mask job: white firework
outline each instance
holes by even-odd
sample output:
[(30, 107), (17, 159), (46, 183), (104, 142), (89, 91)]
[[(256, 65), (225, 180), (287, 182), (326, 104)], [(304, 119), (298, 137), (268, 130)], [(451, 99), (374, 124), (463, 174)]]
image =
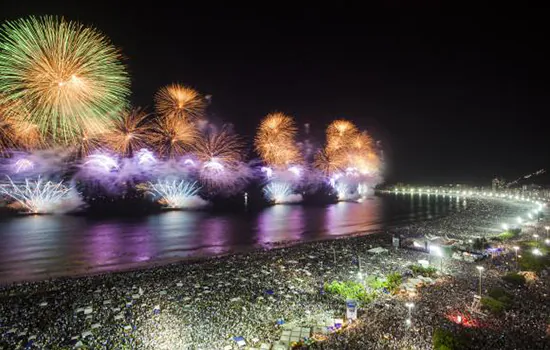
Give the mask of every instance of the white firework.
[(62, 206), (64, 202), (73, 199), (74, 188), (65, 186), (62, 181), (57, 183), (50, 181), (45, 181), (39, 178), (37, 181), (26, 179), (24, 184), (15, 184), (8, 176), (9, 184), (0, 185), (0, 193), (1, 193), (15, 200), (31, 213), (52, 213), (58, 211)]
[(195, 207), (199, 204), (203, 204), (204, 202), (198, 195), (200, 188), (196, 182), (191, 182), (183, 180), (177, 181), (175, 180), (171, 181), (165, 180), (163, 181), (159, 180), (155, 183), (148, 182), (150, 192), (159, 197), (159, 202), (165, 205), (169, 208), (186, 208)]
[(294, 203), (302, 201), (302, 196), (299, 194), (294, 194), (292, 188), (290, 184), (285, 182), (272, 182), (264, 187), (263, 192), (267, 199), (276, 204), (287, 203)]
[(360, 183), (357, 188), (358, 195), (362, 197), (366, 197), (368, 193), (368, 185), (364, 183)]
[(348, 199), (349, 195), (349, 187), (347, 184), (339, 182), (340, 183), (336, 183), (334, 187), (337, 193), (338, 199), (339, 200), (344, 200)]

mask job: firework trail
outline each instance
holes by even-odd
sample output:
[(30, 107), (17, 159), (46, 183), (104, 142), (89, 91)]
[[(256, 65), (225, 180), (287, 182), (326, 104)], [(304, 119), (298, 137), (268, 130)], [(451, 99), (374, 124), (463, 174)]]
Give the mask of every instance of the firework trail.
[(197, 141), (198, 137), (197, 131), (194, 125), (184, 120), (173, 118), (162, 118), (156, 122), (150, 140), (160, 154), (166, 158), (174, 158), (183, 156), (191, 150)]
[(8, 176), (9, 184), (0, 184), (0, 193), (1, 193), (13, 199), (30, 213), (43, 214), (50, 213), (65, 212), (77, 209), (81, 204), (80, 200), (74, 189), (75, 188), (65, 186), (62, 181), (57, 183), (49, 181), (45, 181), (40, 178), (36, 181), (25, 179), (25, 184), (16, 184)]
[[(42, 137), (56, 144), (74, 144), (84, 131), (95, 133), (107, 127), (114, 116), (125, 107), (129, 91), (129, 78), (121, 61), (121, 55), (105, 36), (95, 29), (57, 17), (43, 16), (5, 22), (0, 32), (0, 83), (1, 103), (17, 108), (24, 108), (23, 120), (37, 127)], [(21, 104), (12, 102), (21, 101)]]
[(139, 108), (123, 112), (119, 118), (114, 121), (111, 131), (105, 134), (105, 141), (109, 149), (124, 157), (132, 157), (134, 152), (144, 147), (153, 140), (151, 127), (147, 122), (148, 114)]
[(162, 204), (168, 208), (188, 209), (202, 207), (208, 203), (201, 199), (199, 195), (200, 186), (195, 182), (191, 182), (183, 180), (178, 181), (176, 180), (171, 181), (167, 180), (159, 180), (155, 183), (148, 182), (148, 191), (152, 193), (158, 199), (160, 204)]
[(157, 113), (164, 119), (169, 119), (173, 118), (183, 122), (192, 122), (202, 117), (205, 107), (205, 102), (198, 92), (190, 88), (177, 84), (172, 84), (160, 89), (155, 96), (155, 101)]
[(79, 136), (76, 140), (73, 148), (76, 153), (77, 157), (82, 159), (88, 156), (94, 152), (100, 150), (103, 144), (100, 135), (95, 135), (90, 133), (86, 130), (81, 130)]

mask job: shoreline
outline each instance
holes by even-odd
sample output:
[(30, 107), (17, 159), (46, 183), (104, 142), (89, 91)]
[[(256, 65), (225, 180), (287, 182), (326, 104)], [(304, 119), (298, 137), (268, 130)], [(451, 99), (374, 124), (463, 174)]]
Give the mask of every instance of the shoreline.
[[(421, 225), (428, 225), (432, 222), (443, 219), (449, 215), (457, 214), (453, 212), (433, 219), (426, 219), (418, 221), (412, 224), (391, 224), (383, 229), (373, 229), (362, 231), (351, 232), (343, 235), (330, 237), (321, 237), (314, 239), (303, 240), (285, 241), (266, 243), (262, 246), (258, 244), (252, 245), (243, 245), (229, 246), (232, 251), (216, 254), (201, 252), (204, 247), (189, 250), (193, 252), (200, 252), (187, 257), (183, 257), (169, 258), (158, 261), (152, 259), (144, 261), (118, 264), (114, 268), (104, 264), (104, 270), (80, 273), (67, 270), (51, 274), (44, 278), (40, 276), (28, 279), (11, 281), (0, 281), (0, 290), (13, 286), (45, 282), (54, 282), (57, 280), (67, 280), (91, 277), (99, 277), (112, 274), (137, 272), (168, 267), (179, 264), (196, 264), (213, 259), (222, 259), (231, 256), (293, 247), (297, 247), (313, 243), (361, 237), (369, 237), (379, 235), (390, 234), (398, 232), (402, 234), (407, 230), (407, 235), (411, 232), (410, 227)], [(486, 201), (495, 202), (505, 205), (517, 205), (522, 203), (495, 198), (473, 198), (477, 201)], [(384, 192), (380, 191), (386, 195), (394, 195), (389, 191)], [(93, 266), (88, 269), (98, 268)], [(376, 222), (371, 225), (378, 225)]]
[(357, 232), (331, 238), (321, 238), (313, 240), (301, 241), (302, 240), (276, 242), (269, 244), (273, 247), (265, 248), (267, 247), (248, 246), (239, 250), (221, 254), (192, 256), (185, 258), (178, 258), (153, 263), (145, 262), (138, 262), (125, 265), (119, 268), (107, 271), (79, 274), (65, 274), (58, 276), (54, 276), (44, 279), (34, 279), (2, 283), (0, 280), (0, 291), (22, 285), (46, 283), (54, 283), (58, 281), (86, 278), (100, 278), (116, 274), (133, 273), (166, 268), (176, 265), (195, 265), (212, 260), (218, 260), (235, 256), (257, 253), (263, 253), (307, 245), (313, 243), (321, 243), (339, 240), (358, 238), (376, 238), (372, 236), (384, 235), (388, 233), (381, 230), (374, 230)]

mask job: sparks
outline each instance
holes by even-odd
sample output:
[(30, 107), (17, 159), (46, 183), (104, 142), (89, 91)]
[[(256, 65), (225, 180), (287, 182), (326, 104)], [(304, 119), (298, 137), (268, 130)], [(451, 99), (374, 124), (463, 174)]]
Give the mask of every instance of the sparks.
[(25, 179), (25, 183), (20, 185), (15, 184), (8, 176), (9, 184), (0, 185), (0, 192), (15, 200), (31, 213), (38, 213), (42, 214), (55, 212), (62, 204), (66, 200), (70, 199), (73, 188), (65, 186), (62, 182), (55, 183), (50, 181), (45, 181), (40, 178), (36, 181)]

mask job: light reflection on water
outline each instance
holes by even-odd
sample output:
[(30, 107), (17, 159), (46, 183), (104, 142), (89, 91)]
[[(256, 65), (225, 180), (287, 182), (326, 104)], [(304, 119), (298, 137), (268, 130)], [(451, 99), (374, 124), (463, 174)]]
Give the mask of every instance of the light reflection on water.
[(458, 210), (467, 204), (453, 200), (440, 200), (436, 197), (424, 198), (397, 195), (371, 198), (360, 203), (352, 202), (342, 202), (332, 205), (315, 207), (296, 205), (278, 205), (256, 212), (247, 212), (227, 214), (186, 211), (171, 211), (139, 218), (106, 218), (102, 219), (77, 216), (31, 216), (0, 218), (0, 283), (91, 273), (96, 273), (133, 267), (141, 264), (162, 263), (192, 257), (223, 254), (259, 247), (271, 247), (274, 243), (318, 240), (374, 230), (383, 230), (393, 225), (404, 224), (446, 214), (450, 210)]

